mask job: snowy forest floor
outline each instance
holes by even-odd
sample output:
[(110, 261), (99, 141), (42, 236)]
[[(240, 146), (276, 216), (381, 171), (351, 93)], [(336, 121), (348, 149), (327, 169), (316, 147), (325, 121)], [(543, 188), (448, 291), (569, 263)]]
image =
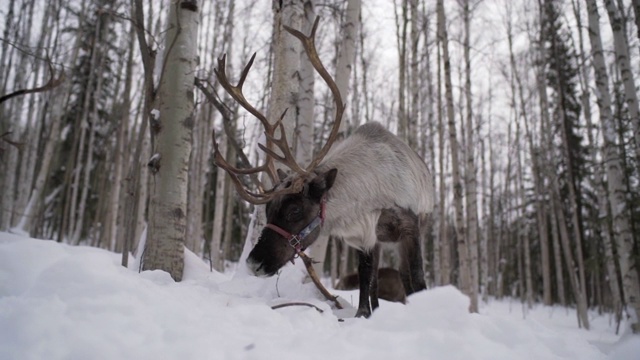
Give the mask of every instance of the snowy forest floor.
[[(615, 335), (615, 323), (610, 315), (590, 314), (592, 330), (577, 329), (575, 310), (566, 308), (536, 306), (528, 311), (517, 301), (491, 301), (481, 305), (480, 314), (468, 314), (468, 298), (451, 286), (430, 289), (411, 296), (407, 305), (382, 301), (380, 308), (368, 319), (357, 319), (346, 316), (350, 309), (335, 313), (321, 298), (312, 283), (302, 284), (305, 274), (300, 261), (294, 266), (288, 265), (279, 276), (265, 279), (246, 275), (240, 270), (225, 274), (209, 271), (209, 266), (187, 251), (184, 280), (177, 284), (163, 271), (137, 272), (137, 263), (133, 261), (129, 270), (120, 266), (120, 255), (96, 248), (71, 246), (0, 232), (0, 359), (155, 359), (367, 359), (510, 359), (640, 359), (640, 337), (627, 334)], [(322, 313), (310, 307), (288, 307), (272, 310), (271, 305), (302, 300), (323, 309)], [(357, 291), (335, 291), (348, 302), (357, 303)]]

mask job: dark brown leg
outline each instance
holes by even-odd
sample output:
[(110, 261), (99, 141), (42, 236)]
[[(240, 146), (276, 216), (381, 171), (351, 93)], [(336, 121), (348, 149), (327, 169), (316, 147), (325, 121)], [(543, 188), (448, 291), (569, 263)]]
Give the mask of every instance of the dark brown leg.
[(356, 317), (363, 317), (367, 318), (371, 315), (370, 300), (369, 302), (371, 284), (373, 272), (373, 257), (371, 252), (358, 251), (359, 264), (358, 267), (359, 282), (360, 286), (359, 293), (359, 302), (358, 309), (356, 313)]
[[(426, 285), (424, 277), (423, 263), (420, 240), (419, 223), (418, 217), (411, 211), (405, 209), (405, 220), (410, 223), (405, 226), (401, 235), (401, 242), (404, 254), (402, 261), (404, 263), (401, 268), (408, 273), (402, 275), (404, 284), (406, 289), (407, 295), (426, 289)], [(406, 279), (410, 284), (407, 289)]]
[(378, 287), (379, 281), (378, 276), (378, 272), (380, 253), (380, 246), (378, 243), (373, 250), (372, 248), (372, 276), (370, 292), (371, 303), (372, 311), (379, 307), (379, 292)]

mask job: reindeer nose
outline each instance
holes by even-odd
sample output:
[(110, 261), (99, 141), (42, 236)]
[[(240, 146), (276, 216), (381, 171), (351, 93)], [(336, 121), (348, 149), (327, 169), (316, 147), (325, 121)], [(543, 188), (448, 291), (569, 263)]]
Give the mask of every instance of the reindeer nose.
[(246, 261), (247, 266), (253, 274), (253, 275), (258, 276), (265, 276), (266, 274), (263, 269), (262, 262), (254, 260), (253, 258), (249, 257)]

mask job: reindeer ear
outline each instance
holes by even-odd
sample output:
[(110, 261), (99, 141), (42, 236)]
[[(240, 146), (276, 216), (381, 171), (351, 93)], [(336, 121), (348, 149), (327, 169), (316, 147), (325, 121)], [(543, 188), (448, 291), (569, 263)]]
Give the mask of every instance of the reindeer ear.
[(336, 168), (333, 168), (325, 172), (319, 174), (309, 183), (309, 194), (314, 198), (319, 199), (323, 196), (325, 192), (329, 190), (333, 185), (338, 172)]

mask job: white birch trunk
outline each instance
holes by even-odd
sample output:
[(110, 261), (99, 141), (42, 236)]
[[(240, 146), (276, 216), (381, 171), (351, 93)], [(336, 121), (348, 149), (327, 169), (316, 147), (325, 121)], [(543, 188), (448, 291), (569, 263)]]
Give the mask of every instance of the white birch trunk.
[[(545, 190), (545, 196), (540, 199), (544, 208), (548, 208), (549, 217), (551, 221), (550, 225), (552, 238), (551, 239), (554, 257), (553, 261), (555, 270), (556, 284), (558, 299), (563, 306), (566, 306), (566, 300), (564, 284), (564, 278), (562, 270), (562, 263), (557, 221), (554, 205), (551, 201), (549, 207), (542, 201), (549, 196), (549, 191)], [(544, 149), (551, 149), (553, 145), (550, 134), (549, 111), (549, 105), (546, 82), (543, 68), (539, 66), (536, 70), (536, 85), (538, 93), (541, 118), (540, 125), (541, 142)], [(541, 151), (536, 158), (540, 169), (538, 176), (540, 179), (540, 186), (544, 185), (546, 179), (553, 175), (550, 169), (550, 159), (545, 157), (545, 152)], [(540, 59), (546, 59), (546, 49), (541, 44), (543, 39), (539, 39), (536, 47), (538, 54), (538, 61), (542, 63)], [(544, 12), (541, 9), (540, 16), (544, 16)], [(542, 37), (541, 32), (538, 36)]]
[[(455, 120), (451, 76), (451, 69), (446, 28), (446, 19), (444, 9), (443, 0), (438, 0), (437, 4), (438, 22), (438, 35), (442, 43), (444, 67), (446, 106), (448, 118), (449, 139), (449, 143), (451, 151), (453, 182), (453, 194), (455, 213), (455, 227), (460, 266), (459, 269), (459, 286), (462, 292), (471, 297), (473, 293), (471, 281), (471, 270), (469, 262), (469, 253), (463, 214), (463, 191), (460, 172), (460, 164), (458, 152), (458, 144)], [(470, 311), (475, 310), (470, 307)]]
[(445, 207), (446, 204), (445, 199), (446, 190), (445, 181), (445, 129), (442, 99), (441, 62), (441, 45), (440, 36), (437, 36), (437, 54), (436, 58), (437, 64), (437, 101), (438, 117), (439, 171), (439, 230), (438, 234), (439, 240), (440, 250), (438, 254), (441, 258), (441, 280), (440, 285), (449, 285), (451, 282), (451, 245), (448, 237)]
[(581, 286), (579, 276), (575, 270), (577, 267), (574, 258), (570, 243), (569, 233), (564, 212), (560, 203), (560, 188), (557, 174), (551, 174), (552, 196), (552, 200), (555, 210), (555, 217), (557, 217), (557, 225), (559, 230), (560, 242), (562, 248), (562, 252), (569, 275), (569, 279), (574, 295), (576, 301), (578, 322), (579, 326), (589, 330), (589, 323), (587, 309), (586, 291)]
[(300, 70), (300, 59), (302, 47), (298, 40), (287, 32), (282, 25), (286, 25), (295, 29), (301, 29), (303, 22), (303, 7), (298, 1), (288, 0), (273, 3), (274, 17), (273, 33), (274, 65), (271, 93), (269, 104), (269, 119), (273, 124), (279, 119), (286, 109), (290, 109), (283, 121), (287, 138), (294, 139), (295, 119), (291, 119), (296, 115), (294, 109), (298, 109), (298, 101), (299, 83), (295, 81)]
[(424, 145), (420, 142), (419, 135), (421, 132), (420, 113), (421, 114), (420, 104), (421, 76), (420, 78), (419, 66), (421, 62), (420, 55), (418, 50), (420, 34), (420, 13), (418, 9), (419, 0), (410, 0), (410, 15), (411, 19), (410, 34), (409, 73), (409, 91), (410, 99), (408, 116), (407, 120), (408, 132), (408, 145), (422, 156), (424, 156), (423, 152), (418, 150)]
[(407, 74), (407, 44), (408, 8), (408, 0), (402, 0), (400, 6), (400, 15), (398, 8), (394, 0), (394, 9), (396, 32), (396, 36), (398, 55), (398, 99), (397, 122), (397, 134), (399, 138), (408, 143), (408, 136), (409, 132), (408, 125), (408, 118), (406, 106)]
[[(117, 136), (115, 154), (113, 181), (110, 193), (109, 208), (107, 211), (107, 222), (105, 230), (109, 244), (109, 248), (113, 251), (118, 251), (118, 217), (120, 205), (125, 156), (126, 136), (128, 132), (131, 103), (131, 91), (133, 79), (133, 57), (135, 40), (133, 27), (131, 29), (128, 47), (129, 52), (126, 67), (124, 97), (120, 113), (120, 121)], [(122, 245), (122, 251), (127, 251)]]
[[(25, 145), (26, 150), (21, 161), (20, 180), (17, 185), (18, 185), (16, 206), (19, 216), (23, 213), (28, 201), (33, 184), (39, 146), (38, 145), (42, 130), (42, 126), (45, 108), (42, 103), (45, 97), (51, 98), (50, 94), (43, 95), (32, 95), (30, 98), (27, 119), (28, 117), (28, 124), (25, 133)], [(44, 56), (44, 51), (45, 43), (47, 44), (47, 48), (51, 48), (51, 31), (46, 31), (52, 26), (50, 23), (52, 9), (53, 5), (47, 5), (41, 24), (40, 37), (35, 49), (36, 57), (41, 58)], [(32, 81), (30, 88), (35, 88), (42, 80), (40, 74), (41, 66), (35, 65)]]
[[(300, 69), (298, 99), (298, 113), (297, 122), (295, 130), (295, 149), (296, 161), (304, 166), (311, 162), (314, 150), (314, 107), (315, 103), (314, 92), (314, 82), (315, 71), (308, 59), (306, 53), (301, 52), (300, 63)], [(305, 20), (303, 20), (302, 32), (306, 34), (310, 33), (312, 25), (316, 16), (313, 6), (313, 1), (308, 0), (304, 2), (304, 14)]]
[(158, 96), (159, 127), (153, 130), (156, 136), (152, 159), (152, 168), (155, 173), (152, 182), (150, 209), (150, 223), (143, 258), (143, 270), (151, 270), (160, 269), (168, 272), (176, 282), (182, 280), (184, 265), (184, 248), (186, 221), (186, 208), (188, 185), (188, 166), (191, 149), (191, 136), (194, 119), (193, 113), (194, 105), (194, 77), (197, 60), (197, 34), (199, 19), (198, 3), (194, 0), (181, 0), (172, 2), (169, 8), (168, 28), (166, 33), (164, 62)]
[[(221, 248), (223, 229), (227, 231), (232, 230), (224, 228), (225, 208), (226, 203), (225, 201), (228, 196), (226, 192), (225, 192), (228, 173), (219, 167), (216, 173), (216, 182), (214, 208), (214, 213), (212, 229), (212, 237), (210, 247), (210, 259), (213, 268), (219, 271), (223, 271), (223, 260), (221, 254)], [(220, 153), (229, 155), (227, 149), (228, 145), (228, 141), (225, 135), (223, 140), (218, 143)], [(224, 157), (229, 159), (230, 157)]]
[[(342, 37), (337, 57), (335, 81), (341, 94), (343, 102), (346, 103), (349, 96), (351, 72), (355, 62), (355, 56), (356, 40), (360, 26), (360, 17), (362, 0), (347, 0), (347, 5), (344, 20), (341, 24), (341, 33)], [(340, 133), (345, 137), (349, 127), (349, 123), (346, 111), (340, 126)]]
[[(618, 257), (622, 278), (623, 292), (630, 316), (630, 321), (635, 332), (640, 331), (640, 326), (638, 322), (640, 313), (640, 290), (638, 286), (638, 273), (631, 257), (633, 250), (633, 235), (631, 231), (631, 219), (625, 196), (626, 190), (623, 179), (623, 165), (616, 141), (616, 126), (612, 111), (612, 104), (609, 87), (609, 80), (600, 35), (599, 14), (595, 0), (587, 0), (587, 4), (589, 16), (589, 33), (591, 44), (600, 118), (604, 143), (602, 151), (604, 157), (603, 161), (607, 179), (607, 192), (602, 188), (598, 188), (601, 218), (606, 216), (610, 205), (614, 237), (618, 251)], [(607, 226), (603, 226), (602, 232), (605, 251), (607, 272), (613, 300), (614, 309), (617, 314), (620, 304), (620, 292), (615, 262), (613, 255), (611, 238)], [(604, 197), (608, 192), (608, 200)]]
[[(620, 13), (620, 11), (613, 0), (604, 0), (612, 31), (613, 31), (613, 36), (616, 58), (616, 63), (619, 70), (621, 79), (623, 83), (626, 101), (634, 135), (636, 155), (636, 161), (640, 161), (640, 107), (634, 78), (634, 74), (630, 67), (629, 46), (624, 29), (624, 20)], [(640, 302), (640, 299), (635, 300)]]
[[(54, 91), (51, 96), (53, 106), (49, 117), (51, 120), (49, 127), (50, 131), (44, 146), (42, 158), (33, 186), (29, 193), (29, 197), (27, 203), (18, 220), (16, 227), (28, 233), (33, 236), (35, 231), (34, 224), (35, 217), (40, 211), (44, 189), (55, 153), (57, 145), (60, 141), (60, 136), (62, 124), (62, 117), (66, 107), (69, 102), (70, 93), (72, 85), (70, 80), (67, 80), (57, 89), (59, 92)], [(72, 52), (70, 58), (69, 64), (75, 64), (78, 56), (79, 50), (80, 37), (76, 37)], [(82, 7), (81, 11), (85, 10), (83, 2)], [(79, 20), (83, 20), (82, 14)]]
[(467, 143), (466, 152), (467, 157), (466, 162), (465, 180), (467, 220), (468, 226), (468, 249), (470, 270), (471, 312), (478, 312), (478, 279), (479, 275), (478, 270), (478, 222), (477, 189), (477, 171), (475, 163), (475, 154), (474, 150), (475, 143), (472, 104), (471, 81), (470, 38), (470, 20), (469, 1), (465, 0), (463, 7), (465, 32), (464, 44), (465, 72), (465, 76), (466, 120)]

